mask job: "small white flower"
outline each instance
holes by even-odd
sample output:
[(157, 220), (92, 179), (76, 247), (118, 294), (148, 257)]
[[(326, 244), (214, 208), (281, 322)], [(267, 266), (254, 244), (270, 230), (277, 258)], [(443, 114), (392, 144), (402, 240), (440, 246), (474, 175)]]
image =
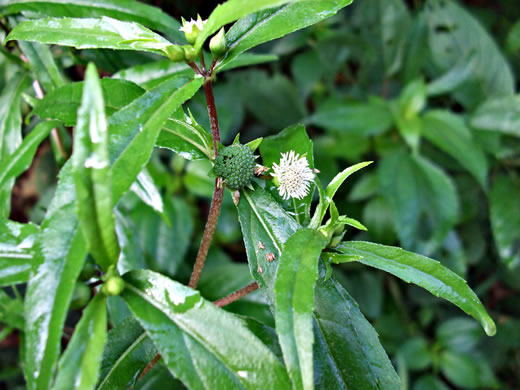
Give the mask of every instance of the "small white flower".
[(179, 30), (184, 32), (187, 34), (191, 34), (193, 30), (193, 27), (196, 26), (199, 31), (202, 31), (204, 26), (207, 21), (208, 20), (202, 20), (200, 17), (196, 20), (191, 19), (189, 22), (184, 21), (183, 26), (180, 27)]
[(282, 198), (285, 199), (293, 198), (302, 199), (309, 193), (310, 185), (314, 178), (314, 174), (310, 167), (309, 167), (307, 159), (292, 151), (283, 154), (279, 164), (273, 164), (273, 171), (272, 176), (277, 178), (279, 183), (279, 193)]

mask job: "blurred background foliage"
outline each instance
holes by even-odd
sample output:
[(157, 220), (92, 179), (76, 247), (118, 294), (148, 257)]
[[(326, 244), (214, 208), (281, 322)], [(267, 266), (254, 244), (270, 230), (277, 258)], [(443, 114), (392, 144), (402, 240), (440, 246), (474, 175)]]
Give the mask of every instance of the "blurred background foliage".
[[(304, 123), (314, 142), (315, 164), (325, 185), (344, 167), (368, 159), (376, 162), (351, 180), (336, 197), (337, 208), (367, 225), (368, 232), (347, 231), (347, 237), (400, 246), (434, 258), (468, 280), (498, 324), (497, 336), (487, 339), (477, 323), (453, 306), (418, 288), (400, 282), (390, 275), (349, 264), (336, 268), (338, 278), (354, 296), (367, 318), (374, 324), (403, 381), (403, 390), (520, 388), (520, 97), (517, 93), (520, 74), (520, 8), (514, 0), (413, 0), (359, 0), (332, 19), (260, 47), (256, 52), (278, 56), (279, 60), (218, 75), (215, 92), (223, 142), (230, 143), (239, 131), (243, 142), (276, 133), (292, 123)], [(159, 214), (132, 191), (119, 204), (117, 233), (124, 244), (125, 260), (169, 275), (186, 283), (200, 240), (213, 186), (206, 162), (187, 161), (165, 149), (157, 149), (146, 170), (163, 197), (165, 210)], [(128, 78), (147, 88), (174, 68), (168, 65), (149, 65), (158, 59), (152, 54), (50, 47), (20, 42), (20, 49), (28, 58), (35, 50), (45, 62), (45, 55), (52, 55), (58, 65), (58, 78), (82, 81), (85, 64), (92, 60), (106, 77)], [(206, 299), (217, 299), (251, 282), (235, 208), (227, 193), (210, 257), (199, 284)], [(63, 151), (49, 140), (40, 147), (31, 169), (18, 179), (11, 202), (11, 220), (40, 223), (54, 190), (56, 174), (64, 160)], [(15, 73), (20, 65), (11, 53), (19, 49), (8, 45), (0, 54), (1, 109), (3, 113), (15, 99), (22, 99), (27, 114), (32, 97)], [(0, 342), (0, 380), (7, 389), (22, 383), (16, 353), (18, 341), (14, 333)], [(207, 16), (218, 2), (205, 0), (149, 1), (175, 17)], [(225, 308), (252, 316), (273, 326), (271, 313), (259, 294), (253, 294)], [(0, 321), (10, 327), (23, 320), (15, 315), (19, 302), (12, 291), (0, 295)], [(159, 364), (138, 388), (183, 388)], [(210, 128), (202, 93), (189, 104), (192, 114), (203, 127)], [(111, 297), (110, 322), (117, 325), (128, 312), (119, 297)], [(71, 147), (70, 129), (62, 128), (65, 154)], [(30, 69), (42, 80), (36, 65)], [(32, 129), (28, 120), (25, 131)]]

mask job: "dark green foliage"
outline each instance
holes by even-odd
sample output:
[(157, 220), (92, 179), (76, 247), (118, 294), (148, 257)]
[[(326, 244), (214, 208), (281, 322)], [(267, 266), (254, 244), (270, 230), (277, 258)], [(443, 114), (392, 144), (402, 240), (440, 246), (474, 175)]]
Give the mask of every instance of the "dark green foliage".
[(230, 189), (238, 189), (250, 184), (251, 180), (254, 176), (255, 158), (250, 147), (243, 145), (236, 144), (224, 148), (220, 152), (215, 161), (214, 169), (217, 176), (222, 178)]
[[(520, 268), (520, 95), (520, 8), (511, 0), (357, 0), (244, 0), (210, 1), (161, 1), (161, 9), (135, 0), (0, 0), (0, 37), (5, 43), (0, 52), (0, 388), (38, 390), (200, 389), (355, 390), (519, 389)], [(304, 199), (284, 199), (270, 173), (285, 152), (303, 156), (315, 176)], [(194, 17), (202, 15), (188, 41), (177, 19)], [(197, 286), (191, 281), (193, 266), (210, 247)], [(220, 141), (212, 139), (220, 128)]]

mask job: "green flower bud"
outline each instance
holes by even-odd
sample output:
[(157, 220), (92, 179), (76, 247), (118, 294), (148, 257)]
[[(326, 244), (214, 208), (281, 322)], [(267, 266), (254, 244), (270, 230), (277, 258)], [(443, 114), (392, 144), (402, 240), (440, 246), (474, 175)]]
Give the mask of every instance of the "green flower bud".
[(209, 45), (211, 53), (217, 58), (221, 57), (226, 53), (227, 49), (227, 42), (226, 40), (224, 28), (222, 27), (216, 35), (211, 38)]
[(238, 189), (250, 184), (251, 180), (254, 176), (255, 158), (252, 151), (247, 145), (235, 144), (222, 149), (215, 161), (214, 171), (217, 176), (223, 179), (228, 187), (232, 189)]
[(101, 291), (104, 294), (108, 296), (113, 296), (120, 295), (122, 291), (123, 291), (125, 287), (125, 283), (123, 279), (119, 276), (112, 276), (106, 280), (103, 284)]
[(177, 45), (171, 45), (166, 48), (166, 49), (168, 53), (168, 58), (175, 62), (180, 62), (185, 60), (185, 53), (182, 47), (181, 47)]
[(90, 299), (92, 294), (91, 290), (88, 286), (83, 283), (76, 283), (76, 284), (71, 301), (70, 306), (71, 309), (80, 309), (86, 306)]
[(184, 53), (185, 60), (188, 62), (193, 62), (195, 59), (197, 54), (192, 46), (186, 45), (184, 46), (182, 46)]

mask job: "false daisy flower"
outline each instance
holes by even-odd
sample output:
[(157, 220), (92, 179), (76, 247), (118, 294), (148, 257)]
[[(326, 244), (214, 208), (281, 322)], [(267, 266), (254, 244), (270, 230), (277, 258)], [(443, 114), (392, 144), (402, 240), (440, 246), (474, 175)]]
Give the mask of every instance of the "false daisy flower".
[(274, 163), (272, 176), (278, 179), (279, 185), (278, 190), (283, 199), (295, 198), (302, 199), (309, 193), (310, 185), (314, 178), (314, 174), (310, 167), (309, 167), (307, 159), (291, 150), (291, 152), (283, 153), (279, 164)]
[(187, 34), (191, 34), (194, 26), (200, 31), (202, 31), (204, 26), (207, 21), (208, 20), (202, 20), (199, 15), (196, 21), (192, 19), (188, 22), (184, 20), (183, 21), (183, 25), (178, 30), (182, 31)]

